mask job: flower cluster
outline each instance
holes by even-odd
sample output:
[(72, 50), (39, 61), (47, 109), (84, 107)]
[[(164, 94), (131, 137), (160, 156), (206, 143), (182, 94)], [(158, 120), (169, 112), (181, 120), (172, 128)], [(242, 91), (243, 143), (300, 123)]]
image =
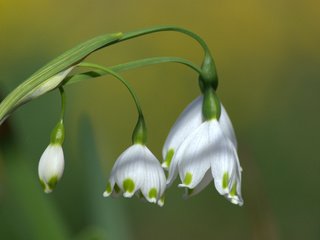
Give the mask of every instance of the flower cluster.
[[(163, 207), (165, 189), (170, 186), (179, 175), (181, 182), (178, 186), (185, 189), (185, 197), (192, 196), (202, 191), (212, 180), (218, 192), (233, 203), (241, 206), (243, 202), (241, 194), (241, 169), (237, 153), (237, 143), (233, 127), (226, 111), (213, 90), (209, 89), (191, 103), (181, 114), (172, 128), (165, 142), (162, 153), (163, 157), (162, 166), (146, 145), (146, 125), (140, 108), (138, 121), (133, 133), (133, 145), (123, 152), (118, 158), (113, 166), (109, 180), (103, 195), (105, 197), (122, 195), (128, 199), (134, 195)], [(63, 109), (61, 119), (52, 133), (50, 143), (41, 157), (38, 169), (40, 181), (46, 193), (51, 192), (62, 176), (64, 168), (64, 157), (62, 147), (64, 138)], [(167, 179), (163, 170), (168, 170)], [(64, 105), (63, 91), (61, 92), (63, 105)]]
[(158, 161), (144, 144), (135, 144), (127, 149), (117, 160), (111, 172), (110, 178), (103, 196), (118, 196), (122, 193), (124, 197), (130, 197), (135, 194), (144, 198), (149, 202), (158, 203), (161, 207), (163, 204), (163, 196), (165, 188), (170, 186), (179, 174), (181, 181), (180, 187), (184, 187), (186, 190), (185, 197), (197, 194), (213, 181), (218, 192), (233, 203), (241, 206), (243, 202), (241, 195), (241, 169), (237, 153), (237, 143), (231, 122), (223, 106), (221, 104), (221, 114), (218, 119), (216, 118), (205, 120), (203, 116), (202, 109), (204, 100), (203, 96), (198, 96), (183, 112), (174, 125), (169, 134), (164, 145), (163, 152), (163, 160), (162, 167), (168, 171), (167, 181)]
[[(125, 33), (120, 32), (98, 36), (83, 43), (67, 51), (43, 67), (15, 89), (0, 103), (0, 126), (11, 113), (24, 104), (59, 87), (62, 103), (60, 120), (51, 135), (50, 143), (39, 160), (38, 171), (40, 182), (46, 193), (51, 192), (63, 175), (64, 167), (64, 157), (62, 146), (64, 139), (64, 129), (63, 122), (65, 107), (65, 97), (63, 88), (65, 85), (105, 75), (111, 75), (120, 81), (127, 89), (135, 102), (138, 114), (138, 121), (132, 135), (133, 144), (119, 156), (113, 167), (103, 197), (123, 195), (128, 198), (135, 195), (147, 201), (162, 206), (164, 202), (164, 193), (166, 188), (170, 187), (179, 175), (181, 182), (178, 186), (185, 189), (185, 197), (192, 196), (202, 191), (212, 180), (218, 192), (234, 204), (243, 205), (243, 200), (241, 194), (241, 174), (242, 170), (238, 158), (236, 137), (230, 120), (216, 93), (218, 85), (218, 78), (213, 58), (207, 45), (202, 38), (190, 30), (174, 26), (158, 26)], [(172, 128), (165, 142), (162, 153), (163, 157), (162, 165), (146, 146), (147, 133), (143, 115), (137, 96), (130, 85), (118, 72), (147, 65), (166, 62), (173, 62), (182, 64), (197, 72), (200, 88), (202, 95), (193, 101), (182, 113)], [(171, 57), (155, 57), (138, 60), (107, 67), (83, 61), (89, 55), (105, 47), (141, 36), (164, 31), (175, 31), (186, 35), (197, 41), (205, 52), (201, 67), (183, 58)], [(70, 72), (79, 68), (87, 69), (82, 71), (76, 71), (70, 76)], [(167, 176), (164, 171), (168, 171)]]

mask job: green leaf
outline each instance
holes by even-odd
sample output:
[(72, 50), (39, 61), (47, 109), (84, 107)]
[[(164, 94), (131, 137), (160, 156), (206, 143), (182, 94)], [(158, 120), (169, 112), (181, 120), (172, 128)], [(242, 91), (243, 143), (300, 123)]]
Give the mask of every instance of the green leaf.
[(77, 239), (85, 239), (84, 236), (95, 236), (95, 238), (85, 238), (88, 239), (107, 239), (102, 237), (107, 235), (108, 239), (117, 240), (126, 239), (130, 239), (130, 229), (128, 225), (128, 218), (126, 214), (125, 206), (123, 201), (103, 197), (103, 193), (107, 182), (107, 176), (104, 176), (101, 166), (99, 157), (97, 153), (96, 144), (92, 125), (88, 117), (82, 117), (80, 121), (79, 132), (80, 135), (78, 139), (80, 139), (79, 146), (79, 160), (82, 167), (83, 176), (78, 176), (81, 180), (81, 188), (84, 193), (84, 204), (82, 208), (86, 215), (86, 225), (82, 227), (83, 231), (80, 232)]

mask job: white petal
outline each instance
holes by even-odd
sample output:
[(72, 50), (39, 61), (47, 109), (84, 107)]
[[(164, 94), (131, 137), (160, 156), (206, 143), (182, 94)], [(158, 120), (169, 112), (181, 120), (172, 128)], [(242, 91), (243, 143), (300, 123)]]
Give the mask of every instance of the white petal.
[(40, 159), (38, 170), (39, 176), (43, 178), (44, 179), (51, 178), (53, 174), (54, 175), (58, 176), (59, 178), (62, 176), (64, 168), (64, 158), (63, 151), (61, 145), (49, 145), (45, 150)]
[(227, 199), (234, 204), (241, 206), (243, 205), (243, 201), (241, 193), (241, 180), (237, 179), (233, 182), (236, 184), (236, 189), (233, 193), (232, 189), (231, 191), (232, 192), (227, 195), (226, 196)]
[[(241, 195), (241, 169), (238, 158), (236, 150), (234, 146), (229, 139), (225, 138), (225, 140), (220, 142), (217, 146), (216, 150), (214, 154), (214, 158), (212, 159), (211, 166), (212, 174), (214, 178), (215, 186), (217, 190), (220, 194), (225, 196), (227, 199), (236, 204), (242, 205), (243, 201)], [(234, 184), (236, 184), (236, 191), (233, 191)]]
[(221, 115), (219, 120), (220, 126), (223, 132), (226, 136), (232, 142), (236, 149), (237, 149), (237, 142), (234, 130), (230, 119), (225, 109), (221, 103)]
[[(181, 187), (195, 188), (200, 182), (209, 168), (210, 168), (210, 153), (211, 149), (210, 142), (210, 136), (215, 134), (210, 134), (209, 129), (209, 122), (205, 122), (188, 136), (184, 142), (183, 142), (178, 150), (176, 157), (178, 158), (179, 164), (179, 173), (182, 184), (178, 185)], [(215, 124), (218, 124), (217, 120)]]
[[(159, 167), (157, 167), (158, 174), (159, 178), (159, 191), (158, 200), (161, 199), (165, 192), (166, 188), (166, 177), (164, 171), (161, 167), (159, 163)], [(159, 162), (157, 158), (158, 164)]]
[(203, 97), (199, 96), (190, 104), (187, 107), (180, 115), (171, 129), (169, 134), (165, 142), (162, 153), (164, 161), (166, 158), (167, 153), (171, 149), (176, 150), (189, 134), (192, 131), (198, 127), (202, 122), (202, 101)]
[[(236, 164), (235, 171), (233, 177), (230, 182), (229, 189), (230, 187), (230, 193), (226, 196), (228, 200), (235, 204), (242, 206), (243, 205), (243, 201), (241, 191), (241, 173), (242, 169), (240, 165), (238, 157), (235, 149), (234, 148), (236, 159)], [(233, 189), (235, 185), (236, 187), (237, 188)]]
[[(176, 157), (178, 158), (179, 166), (178, 165), (179, 170), (180, 178), (183, 183), (178, 186), (187, 187), (192, 189), (196, 187), (200, 182), (210, 167), (213, 147), (220, 139), (222, 135), (215, 134), (215, 126), (211, 126), (213, 121), (206, 121), (201, 124), (196, 130), (191, 133), (181, 145), (178, 150)], [(214, 121), (215, 125), (219, 125), (218, 121)]]
[(184, 198), (188, 198), (197, 194), (203, 190), (203, 189), (209, 185), (209, 184), (213, 179), (212, 175), (211, 170), (208, 170), (204, 176), (201, 181), (195, 188), (191, 189), (187, 188), (185, 191)]
[(147, 147), (145, 147), (144, 152), (144, 157), (140, 160), (143, 161), (144, 175), (145, 180), (144, 181), (141, 187), (141, 191), (145, 198), (150, 202), (156, 203), (160, 197), (164, 192), (166, 184), (165, 176), (163, 170), (160, 165), (159, 161), (156, 158)]
[(115, 182), (115, 181), (114, 177), (110, 177), (109, 181), (107, 185), (106, 189), (103, 194), (104, 197), (108, 197), (110, 196), (114, 197), (118, 197), (123, 194), (122, 190), (119, 187)]
[(235, 167), (235, 157), (231, 148), (230, 148), (225, 144), (220, 144), (220, 149), (215, 150), (215, 157), (213, 158), (211, 168), (213, 177), (214, 177), (215, 186), (217, 190), (220, 194), (224, 195), (229, 193), (229, 187), (230, 179), (233, 178), (234, 171)]
[(166, 182), (168, 188), (171, 185), (178, 175), (178, 163), (179, 159), (180, 159), (182, 158), (177, 158), (176, 155), (175, 155), (172, 160), (169, 168), (168, 171), (167, 181)]

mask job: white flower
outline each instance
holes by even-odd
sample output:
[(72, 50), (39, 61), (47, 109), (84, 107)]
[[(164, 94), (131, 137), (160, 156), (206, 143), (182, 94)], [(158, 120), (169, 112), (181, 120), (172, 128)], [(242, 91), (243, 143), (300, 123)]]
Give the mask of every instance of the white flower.
[(161, 207), (163, 204), (163, 196), (166, 186), (166, 182), (165, 175), (161, 167), (159, 162), (156, 158), (146, 146), (141, 144), (134, 144), (121, 154), (114, 164), (109, 181), (107, 185), (106, 190), (103, 194), (103, 196), (107, 197), (111, 195), (117, 196), (122, 192), (124, 197), (132, 197), (136, 193), (137, 195), (142, 194), (146, 200), (152, 203), (158, 203)]
[(237, 154), (237, 144), (233, 128), (230, 120), (223, 106), (221, 106), (221, 115), (219, 120), (214, 119), (206, 121), (202, 120), (202, 101), (204, 97), (200, 96), (187, 107), (178, 119), (170, 132), (163, 149), (163, 154), (165, 161), (162, 166), (169, 167), (169, 173), (167, 181), (167, 185), (171, 185), (179, 173), (182, 183), (178, 186), (187, 188), (189, 197), (199, 192), (209, 184), (214, 179), (215, 186), (219, 193), (225, 196), (232, 202), (236, 204), (242, 205), (243, 201), (241, 195), (241, 169)]
[(62, 176), (64, 169), (64, 156), (62, 148), (63, 147), (59, 144), (50, 144), (45, 150), (40, 159), (38, 167), (38, 171), (40, 182), (43, 187), (45, 192), (48, 193), (52, 192), (53, 189), (59, 180)]

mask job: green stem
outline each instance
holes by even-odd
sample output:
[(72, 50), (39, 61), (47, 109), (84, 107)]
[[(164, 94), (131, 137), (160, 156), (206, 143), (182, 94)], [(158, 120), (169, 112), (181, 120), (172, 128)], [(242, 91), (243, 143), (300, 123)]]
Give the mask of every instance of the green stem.
[(133, 144), (145, 144), (147, 140), (147, 132), (143, 114), (141, 108), (140, 104), (136, 95), (133, 89), (125, 79), (121, 76), (112, 70), (108, 68), (95, 64), (84, 62), (78, 64), (78, 66), (83, 67), (95, 68), (96, 69), (110, 74), (115, 77), (123, 83), (126, 87), (130, 93), (135, 103), (138, 113), (138, 120), (133, 132), (132, 136), (132, 140)]
[[(166, 63), (173, 62), (181, 64), (189, 67), (193, 70), (200, 74), (201, 74), (201, 69), (190, 61), (186, 60), (182, 58), (174, 57), (155, 57), (151, 58), (147, 58), (129, 62), (112, 66), (107, 68), (115, 72), (119, 72), (137, 68), (156, 64)], [(64, 80), (63, 85), (67, 85), (79, 82), (80, 81), (86, 80), (91, 78), (103, 76), (103, 75), (108, 74), (107, 72), (99, 70), (95, 70), (97, 71), (91, 71), (80, 73), (78, 73), (74, 75), (69, 76)]]
[(65, 110), (66, 102), (66, 98), (64, 89), (60, 85), (59, 89), (61, 98), (61, 107), (60, 118), (57, 124), (51, 133), (50, 142), (52, 144), (57, 144), (62, 145), (64, 141), (65, 132), (64, 125), (63, 121), (64, 121)]
[(169, 26), (160, 26), (134, 31), (123, 33), (122, 37), (120, 37), (118, 41), (113, 43), (112, 44), (131, 39), (137, 37), (158, 32), (167, 31), (173, 31), (182, 33), (189, 36), (198, 42), (206, 53), (210, 55), (210, 51), (206, 43), (200, 36), (189, 30), (177, 26), (173, 26), (167, 25)]
[(151, 65), (165, 63), (173, 62), (181, 64), (189, 67), (193, 70), (200, 74), (201, 74), (201, 68), (200, 68), (192, 63), (192, 62), (182, 58), (176, 57), (154, 57), (150, 58), (147, 58), (129, 62), (112, 66), (110, 67), (109, 68), (117, 72), (136, 68)]
[[(194, 68), (199, 74), (200, 84), (212, 85), (215, 90), (218, 85), (218, 81), (214, 61), (209, 48), (205, 41), (201, 37), (190, 30), (175, 26), (169, 26), (160, 26), (148, 28), (140, 30), (133, 31), (125, 33), (122, 33), (116, 41), (110, 42), (109, 45), (115, 44), (138, 37), (159, 32), (170, 31), (179, 32), (188, 36), (194, 39), (200, 44), (204, 51), (204, 57), (201, 68)], [(184, 63), (179, 61), (183, 59), (177, 59), (177, 62)], [(185, 64), (189, 66), (195, 66), (193, 65)], [(152, 64), (151, 62), (147, 64)], [(139, 65), (135, 67), (140, 67)], [(156, 62), (159, 63), (161, 62)]]
[(119, 80), (123, 83), (130, 93), (135, 103), (139, 116), (143, 116), (140, 104), (136, 95), (134, 92), (133, 88), (130, 85), (124, 78), (112, 70), (108, 68), (95, 64), (86, 62), (82, 62), (78, 64), (78, 66), (83, 67), (93, 68), (99, 70), (103, 71), (113, 76)]
[(65, 115), (65, 111), (66, 99), (65, 92), (62, 86), (60, 86), (59, 89), (61, 97), (61, 108), (60, 121), (63, 122), (64, 116)]
[(179, 32), (187, 35), (196, 40), (202, 47), (205, 52), (204, 59), (199, 76), (204, 85), (212, 85), (216, 89), (218, 83), (213, 60), (208, 47), (204, 40), (196, 34), (186, 29), (175, 26), (160, 26), (124, 33), (118, 33), (108, 34), (96, 37), (74, 47), (56, 58), (32, 75), (9, 94), (0, 104), (0, 125), (8, 116), (11, 113), (22, 104), (33, 99), (28, 97), (32, 96), (32, 93), (37, 90), (43, 90), (35, 97), (37, 97), (59, 87), (62, 83), (63, 79), (61, 79), (61, 83), (56, 83), (56, 85), (50, 86), (46, 89), (41, 89), (42, 84), (51, 84), (51, 77), (52, 77), (69, 68), (76, 65), (92, 53), (98, 50), (111, 45), (137, 37), (158, 32), (169, 31)]
[(199, 75), (199, 80), (202, 92), (203, 90), (202, 85), (209, 86), (213, 87), (215, 91), (218, 86), (218, 79), (214, 61), (209, 48), (206, 43), (201, 37), (190, 30), (175, 26), (160, 26), (125, 33), (119, 37), (118, 41), (112, 43), (109, 45), (137, 37), (158, 32), (167, 31), (173, 31), (182, 33), (194, 39), (200, 44), (204, 51), (204, 57), (202, 62), (201, 71)]

